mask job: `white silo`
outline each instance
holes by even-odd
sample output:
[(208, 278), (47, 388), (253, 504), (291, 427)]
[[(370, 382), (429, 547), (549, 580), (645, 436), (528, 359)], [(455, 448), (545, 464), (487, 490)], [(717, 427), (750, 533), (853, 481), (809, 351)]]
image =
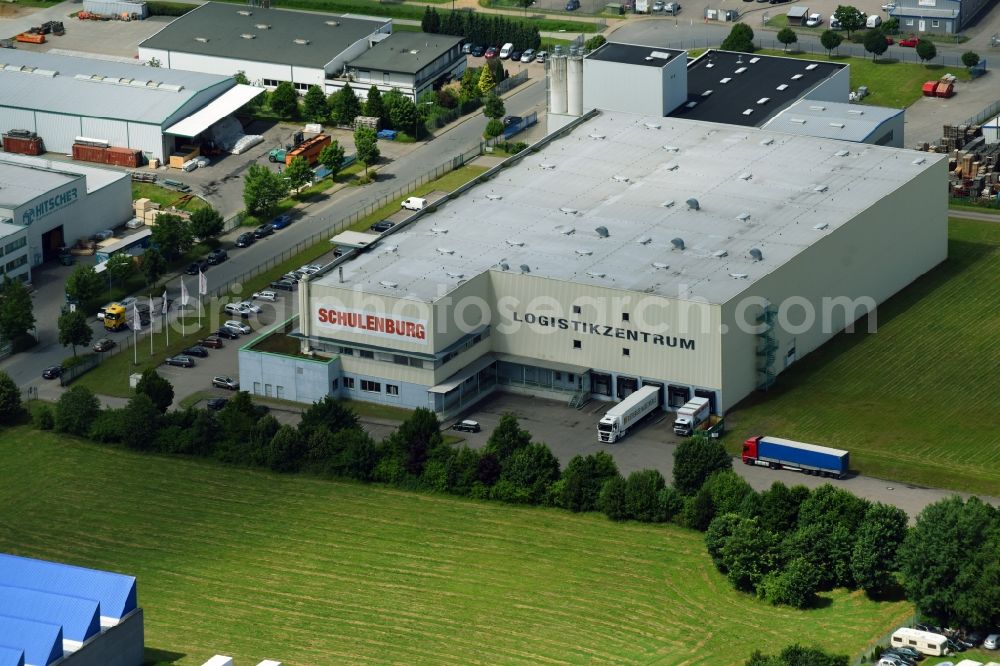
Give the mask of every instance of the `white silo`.
[(567, 114), (567, 59), (562, 53), (561, 46), (556, 46), (549, 65), (549, 114)]
[(583, 116), (583, 57), (581, 51), (574, 47), (571, 51), (568, 59), (567, 70), (567, 96), (568, 100), (567, 105), (568, 114), (572, 116)]

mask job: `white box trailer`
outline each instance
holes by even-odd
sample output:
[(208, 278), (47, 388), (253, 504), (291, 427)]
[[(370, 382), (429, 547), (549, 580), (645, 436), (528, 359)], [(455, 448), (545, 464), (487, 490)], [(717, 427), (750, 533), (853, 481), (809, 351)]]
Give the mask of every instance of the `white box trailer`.
[(674, 433), (680, 436), (691, 436), (699, 426), (709, 420), (711, 413), (711, 408), (710, 399), (703, 397), (695, 397), (680, 408), (677, 412), (673, 427)]
[(910, 628), (903, 627), (895, 631), (891, 636), (890, 643), (892, 647), (910, 647), (928, 656), (942, 656), (947, 654), (947, 637), (942, 635)]
[(659, 406), (661, 387), (649, 385), (637, 390), (620, 403), (609, 410), (600, 420), (598, 426), (598, 442), (604, 442), (613, 443), (625, 437), (629, 429)]

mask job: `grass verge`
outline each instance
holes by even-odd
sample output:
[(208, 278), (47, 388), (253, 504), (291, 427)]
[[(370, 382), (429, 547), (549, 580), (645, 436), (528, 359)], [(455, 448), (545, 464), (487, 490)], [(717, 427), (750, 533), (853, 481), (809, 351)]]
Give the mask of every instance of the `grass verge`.
[(824, 595), (820, 607), (806, 612), (773, 607), (734, 590), (713, 567), (700, 534), (675, 527), (610, 522), (602, 516), (480, 502), (395, 489), (226, 467), (207, 461), (136, 454), (20, 427), (0, 432), (0, 501), (19, 508), (7, 514), (0, 535), (0, 551), (134, 574), (147, 619), (145, 638), (149, 657), (168, 651), (180, 655), (173, 666), (196, 666), (218, 652), (230, 655), (239, 663), (255, 663), (267, 655), (291, 666), (342, 663), (471, 664), (620, 663), (739, 664), (756, 648), (772, 653), (801, 640), (838, 653), (853, 654), (912, 614), (912, 606), (901, 602), (872, 602), (862, 594), (840, 590)]
[(868, 334), (863, 324), (852, 335), (844, 332), (781, 375), (774, 391), (753, 396), (727, 415), (727, 424), (736, 436), (727, 439), (733, 448), (750, 435), (769, 434), (851, 450), (852, 466), (869, 475), (918, 484), (1000, 496), (1000, 428), (1000, 402), (995, 398), (1000, 390), (1000, 346), (995, 342), (1000, 320), (1000, 224), (952, 218), (949, 227), (949, 258), (878, 308), (878, 333)]
[(184, 193), (152, 183), (132, 182), (132, 199), (147, 198), (160, 205), (164, 209), (172, 207), (189, 212), (208, 207), (210, 205), (199, 197)]

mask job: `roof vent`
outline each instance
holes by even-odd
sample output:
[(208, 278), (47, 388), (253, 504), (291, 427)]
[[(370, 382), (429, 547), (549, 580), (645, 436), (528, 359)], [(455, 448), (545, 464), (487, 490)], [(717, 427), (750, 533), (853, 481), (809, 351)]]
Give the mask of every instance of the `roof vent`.
[(661, 262), (653, 262), (652, 265), (654, 269), (659, 270), (664, 270), (669, 268), (669, 264), (668, 264)]
[(845, 127), (845, 124), (841, 122), (831, 122), (828, 124), (832, 127), (842, 129)]
[(590, 133), (589, 138), (597, 140), (602, 140), (606, 138), (606, 135), (597, 133)]
[(575, 228), (570, 226), (558, 225), (554, 228), (558, 231), (563, 235), (571, 235), (575, 233)]
[(781, 91), (782, 91), (786, 90), (789, 86), (786, 84), (781, 84), (776, 87), (776, 90)]
[(488, 200), (495, 201), (502, 200), (503, 196), (498, 194), (487, 194), (486, 197)]
[(294, 43), (298, 45), (308, 45), (310, 44), (310, 40), (302, 38), (297, 38), (293, 40), (293, 44)]
[(735, 70), (735, 74), (741, 74), (747, 70), (747, 68), (745, 67), (740, 67)]
[(767, 97), (763, 97), (759, 99), (758, 99), (756, 104), (761, 105), (765, 104), (771, 100)]
[(753, 109), (752, 108), (748, 108), (742, 112), (742, 115), (747, 116), (751, 115), (753, 113)]
[(673, 200), (667, 200), (662, 203), (661, 206), (665, 208), (669, 208), (675, 205), (675, 201)]
[(508, 239), (505, 241), (508, 245), (516, 247), (520, 247), (524, 246), (524, 242), (518, 239)]
[(746, 279), (748, 278), (748, 274), (742, 273), (732, 273), (728, 274), (734, 279)]
[(657, 123), (651, 122), (647, 122), (643, 125), (648, 129), (656, 130), (661, 129), (661, 125)]
[(826, 107), (821, 105), (810, 105), (810, 110), (815, 111), (819, 111), (821, 112), (826, 110)]
[(746, 222), (750, 219), (751, 215), (747, 212), (741, 212), (740, 214), (736, 216), (737, 221)]
[(202, 43), (206, 43), (209, 42), (209, 38), (205, 37), (195, 37), (194, 40)]
[(604, 278), (607, 274), (603, 272), (591, 271), (587, 271), (587, 275), (593, 278)]
[(769, 137), (760, 142), (761, 147), (762, 146), (769, 146), (773, 144), (774, 143), (774, 139)]
[(679, 238), (675, 238), (670, 241), (674, 249), (681, 250), (683, 251), (685, 249), (685, 245), (683, 239)]
[(629, 177), (623, 175), (617, 174), (611, 177), (616, 182), (628, 183), (630, 181)]
[(731, 78), (729, 77), (725, 77), (719, 80), (721, 84), (726, 84), (731, 81)]
[(699, 201), (695, 198), (690, 198), (685, 202), (690, 210), (694, 210), (696, 211), (700, 210), (700, 206)]
[(577, 209), (570, 207), (561, 207), (559, 210), (563, 213), (573, 215), (577, 213), (578, 211)]
[(850, 151), (848, 150), (840, 150), (835, 153), (835, 156), (840, 157), (845, 157), (850, 155)]
[(526, 264), (521, 264), (520, 267), (520, 271), (523, 273), (530, 273), (530, 267)]
[(594, 229), (600, 238), (606, 238), (610, 236), (608, 229), (604, 226), (600, 226)]
[(243, 33), (239, 36), (241, 36), (241, 38), (250, 40), (255, 38), (255, 35), (251, 33)]
[(805, 69), (810, 71), (816, 69), (817, 65), (816, 63), (812, 63), (808, 65), (807, 65)]
[(757, 248), (752, 248), (749, 252), (750, 256), (752, 257), (754, 261), (763, 261), (763, 256), (761, 250)]
[(575, 252), (577, 255), (584, 256), (589, 256), (593, 254), (592, 250), (586, 249), (576, 249)]
[(821, 222), (815, 225), (814, 225), (813, 229), (818, 231), (822, 230), (826, 230), (829, 226), (829, 224), (824, 222)]
[(715, 258), (723, 258), (727, 256), (728, 256), (728, 252), (725, 250), (719, 250), (712, 253)]
[(463, 275), (465, 274), (456, 272), (446, 271), (446, 273), (450, 278), (457, 279), (461, 279), (465, 276)]
[(814, 187), (813, 191), (817, 193), (822, 193), (827, 191), (828, 190), (828, 186), (824, 184), (821, 184)]
[(448, 229), (447, 228), (439, 227), (431, 227), (431, 232), (435, 234), (444, 234), (448, 233)]
[(498, 263), (499, 268), (504, 271), (509, 270), (509, 264), (506, 262), (502, 261)]
[(663, 167), (668, 171), (674, 171), (678, 169), (679, 165), (675, 162), (671, 162), (667, 164)]
[(538, 167), (544, 170), (551, 170), (555, 169), (555, 165), (554, 164), (546, 163), (541, 163)]
[(644, 236), (637, 239), (635, 243), (642, 245), (646, 245), (652, 242), (652, 238), (648, 236)]
[(701, 95), (703, 98), (706, 97), (710, 96), (714, 91), (711, 89), (709, 89), (704, 91)]
[(675, 146), (669, 145), (664, 145), (663, 149), (669, 152), (673, 152), (675, 153), (679, 151), (679, 148)]
[(747, 181), (751, 180), (753, 176), (751, 172), (742, 173), (739, 177), (740, 180)]
[(389, 254), (398, 252), (398, 246), (394, 245), (388, 245), (383, 248), (383, 254)]
[(262, 30), (267, 30), (271, 28), (272, 27), (268, 24), (259, 23), (254, 25), (256, 28)]
[(389, 288), (394, 288), (398, 287), (398, 283), (393, 281), (385, 280), (379, 282), (379, 284), (384, 287)]
[(796, 74), (791, 77), (792, 80), (798, 80), (804, 77), (803, 76), (802, 74)]
[(325, 24), (334, 27), (340, 26), (340, 22), (335, 20), (327, 20), (326, 19)]
[(749, 63), (753, 64), (757, 63), (760, 59), (760, 57), (754, 57), (749, 60)]
[(789, 122), (798, 124), (803, 125), (806, 123), (806, 120), (802, 118), (796, 118), (792, 117), (794, 118), (789, 118)]
[(698, 103), (694, 101), (690, 101), (685, 104), (686, 108), (690, 109), (696, 107)]
[(926, 162), (926, 158), (922, 157), (919, 157), (913, 161), (912, 164), (915, 165), (922, 165)]
[(446, 255), (450, 255), (454, 254), (454, 250), (449, 248), (444, 248), (440, 247), (435, 250), (439, 253)]
[(236, 12), (240, 15), (245, 16), (251, 16), (252, 12), (248, 10), (239, 10)]
[(864, 111), (860, 109), (848, 109), (847, 112), (849, 114), (859, 116), (864, 115)]

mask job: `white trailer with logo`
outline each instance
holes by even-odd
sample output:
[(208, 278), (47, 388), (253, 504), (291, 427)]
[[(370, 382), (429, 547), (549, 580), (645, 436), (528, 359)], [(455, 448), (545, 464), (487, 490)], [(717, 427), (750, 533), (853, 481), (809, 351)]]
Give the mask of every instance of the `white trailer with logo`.
[(604, 442), (613, 443), (625, 437), (629, 429), (659, 406), (661, 387), (650, 385), (645, 386), (634, 392), (619, 404), (609, 410), (600, 420), (598, 426), (598, 442)]

